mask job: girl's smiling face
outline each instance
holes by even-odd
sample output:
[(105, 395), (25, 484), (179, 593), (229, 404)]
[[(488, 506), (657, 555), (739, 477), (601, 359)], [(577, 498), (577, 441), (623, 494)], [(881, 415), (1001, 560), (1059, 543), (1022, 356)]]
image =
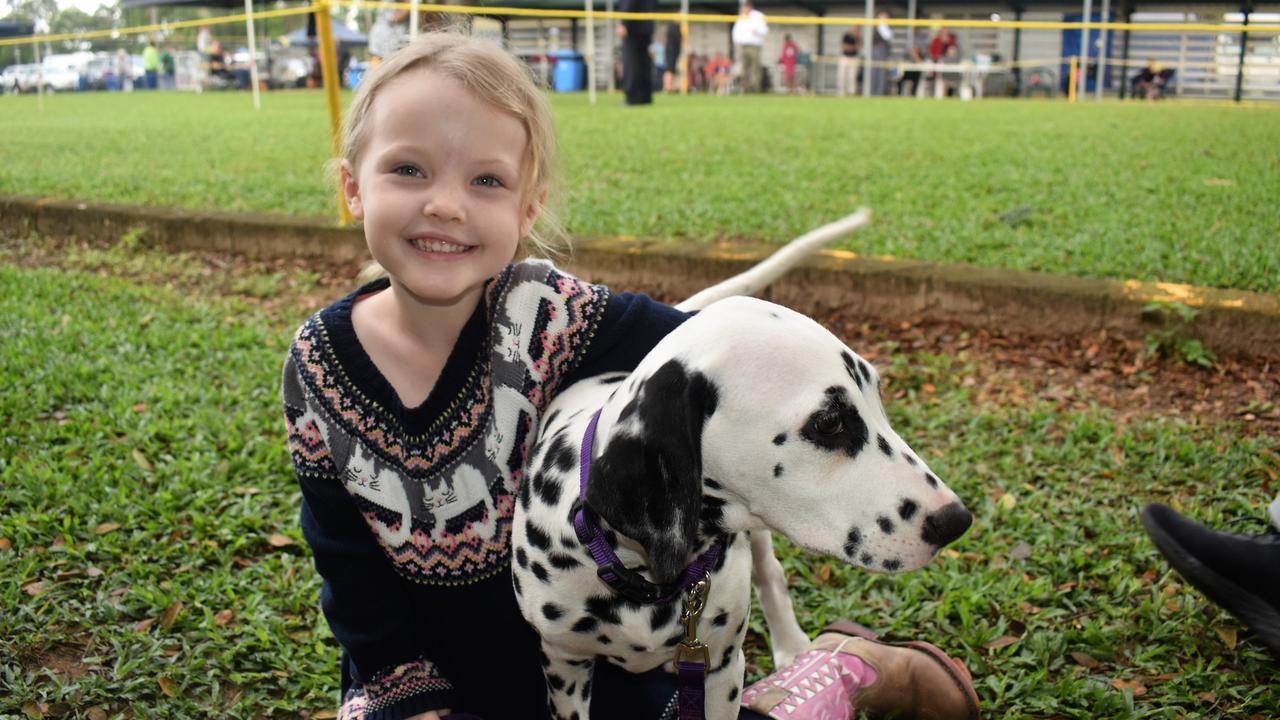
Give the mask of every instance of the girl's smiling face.
[(357, 168), (342, 165), (343, 193), (353, 216), (363, 221), (366, 239), (374, 259), (385, 268), (394, 283), (420, 301), (437, 306), (479, 301), (484, 284), (513, 260), (519, 242), (536, 220), (539, 205), (525, 190), (527, 133), (519, 119), (477, 99), (460, 82), (428, 68), (414, 68), (389, 81), (379, 92), (371, 107), (370, 133)]

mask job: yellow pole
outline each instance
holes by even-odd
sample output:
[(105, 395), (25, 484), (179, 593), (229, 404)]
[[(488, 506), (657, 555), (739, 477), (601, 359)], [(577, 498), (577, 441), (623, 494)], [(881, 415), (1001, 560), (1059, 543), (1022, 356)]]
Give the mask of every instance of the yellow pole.
[(1068, 102), (1075, 103), (1077, 99), (1078, 56), (1070, 56), (1069, 73)]
[[(331, 136), (331, 157), (337, 157), (341, 150), (340, 127), (341, 122), (340, 109), (338, 69), (328, 0), (315, 0), (313, 6), (316, 18), (317, 39), (322, 68), (322, 77), (327, 101)], [(350, 223), (352, 219), (339, 186), (339, 222), (343, 225)]]
[(687, 95), (689, 90), (689, 65), (688, 61), (689, 49), (689, 29), (687, 13), (681, 19), (681, 24), (682, 52), (679, 60), (680, 74), (680, 91), (681, 95)]

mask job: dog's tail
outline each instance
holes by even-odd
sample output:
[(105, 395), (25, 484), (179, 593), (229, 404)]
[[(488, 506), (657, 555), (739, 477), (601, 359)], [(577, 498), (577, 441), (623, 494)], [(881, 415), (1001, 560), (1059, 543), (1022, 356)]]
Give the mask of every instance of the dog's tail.
[(675, 306), (679, 310), (687, 312), (703, 309), (714, 301), (737, 295), (754, 295), (772, 283), (813, 253), (832, 242), (849, 234), (867, 224), (871, 216), (870, 209), (861, 208), (854, 213), (839, 220), (813, 230), (793, 240), (761, 262), (746, 271), (703, 290)]

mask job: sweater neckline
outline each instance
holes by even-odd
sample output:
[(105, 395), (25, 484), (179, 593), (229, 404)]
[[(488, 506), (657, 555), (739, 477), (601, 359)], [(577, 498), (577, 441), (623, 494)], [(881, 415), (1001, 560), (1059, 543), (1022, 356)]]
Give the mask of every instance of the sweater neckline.
[(352, 322), (352, 309), (359, 298), (388, 289), (390, 283), (387, 278), (380, 278), (361, 287), (327, 309), (325, 321), (335, 356), (360, 395), (391, 414), (408, 434), (415, 436), (426, 435), (445, 419), (445, 415), (484, 373), (487, 363), (482, 363), (482, 353), (488, 333), (487, 312), (487, 297), (483, 297), (462, 329), (437, 379), (425, 400), (417, 406), (406, 407), (390, 383), (374, 363), (359, 340)]

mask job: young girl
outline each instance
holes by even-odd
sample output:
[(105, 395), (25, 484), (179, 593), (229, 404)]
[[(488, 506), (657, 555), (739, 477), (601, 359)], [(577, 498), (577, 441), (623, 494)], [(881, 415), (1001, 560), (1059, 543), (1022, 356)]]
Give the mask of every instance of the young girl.
[[(346, 117), (340, 171), (345, 200), (354, 217), (362, 220), (370, 253), (387, 273), (313, 316), (299, 329), (284, 366), (283, 389), (289, 444), (302, 493), (301, 524), (323, 581), (321, 607), (341, 648), (341, 718), (440, 718), (454, 711), (493, 720), (547, 717), (538, 640), (517, 609), (509, 565), (513, 505), (542, 408), (573, 379), (633, 367), (685, 315), (641, 295), (617, 294), (563, 274), (544, 261), (512, 262), (524, 243), (547, 252), (554, 222), (546, 208), (554, 177), (555, 139), (547, 103), (520, 62), (487, 41), (434, 32), (398, 52), (365, 77)], [(592, 693), (595, 718), (657, 718), (670, 702), (675, 683), (661, 671), (633, 677), (611, 666), (596, 673)], [(874, 643), (888, 657), (898, 648)]]

